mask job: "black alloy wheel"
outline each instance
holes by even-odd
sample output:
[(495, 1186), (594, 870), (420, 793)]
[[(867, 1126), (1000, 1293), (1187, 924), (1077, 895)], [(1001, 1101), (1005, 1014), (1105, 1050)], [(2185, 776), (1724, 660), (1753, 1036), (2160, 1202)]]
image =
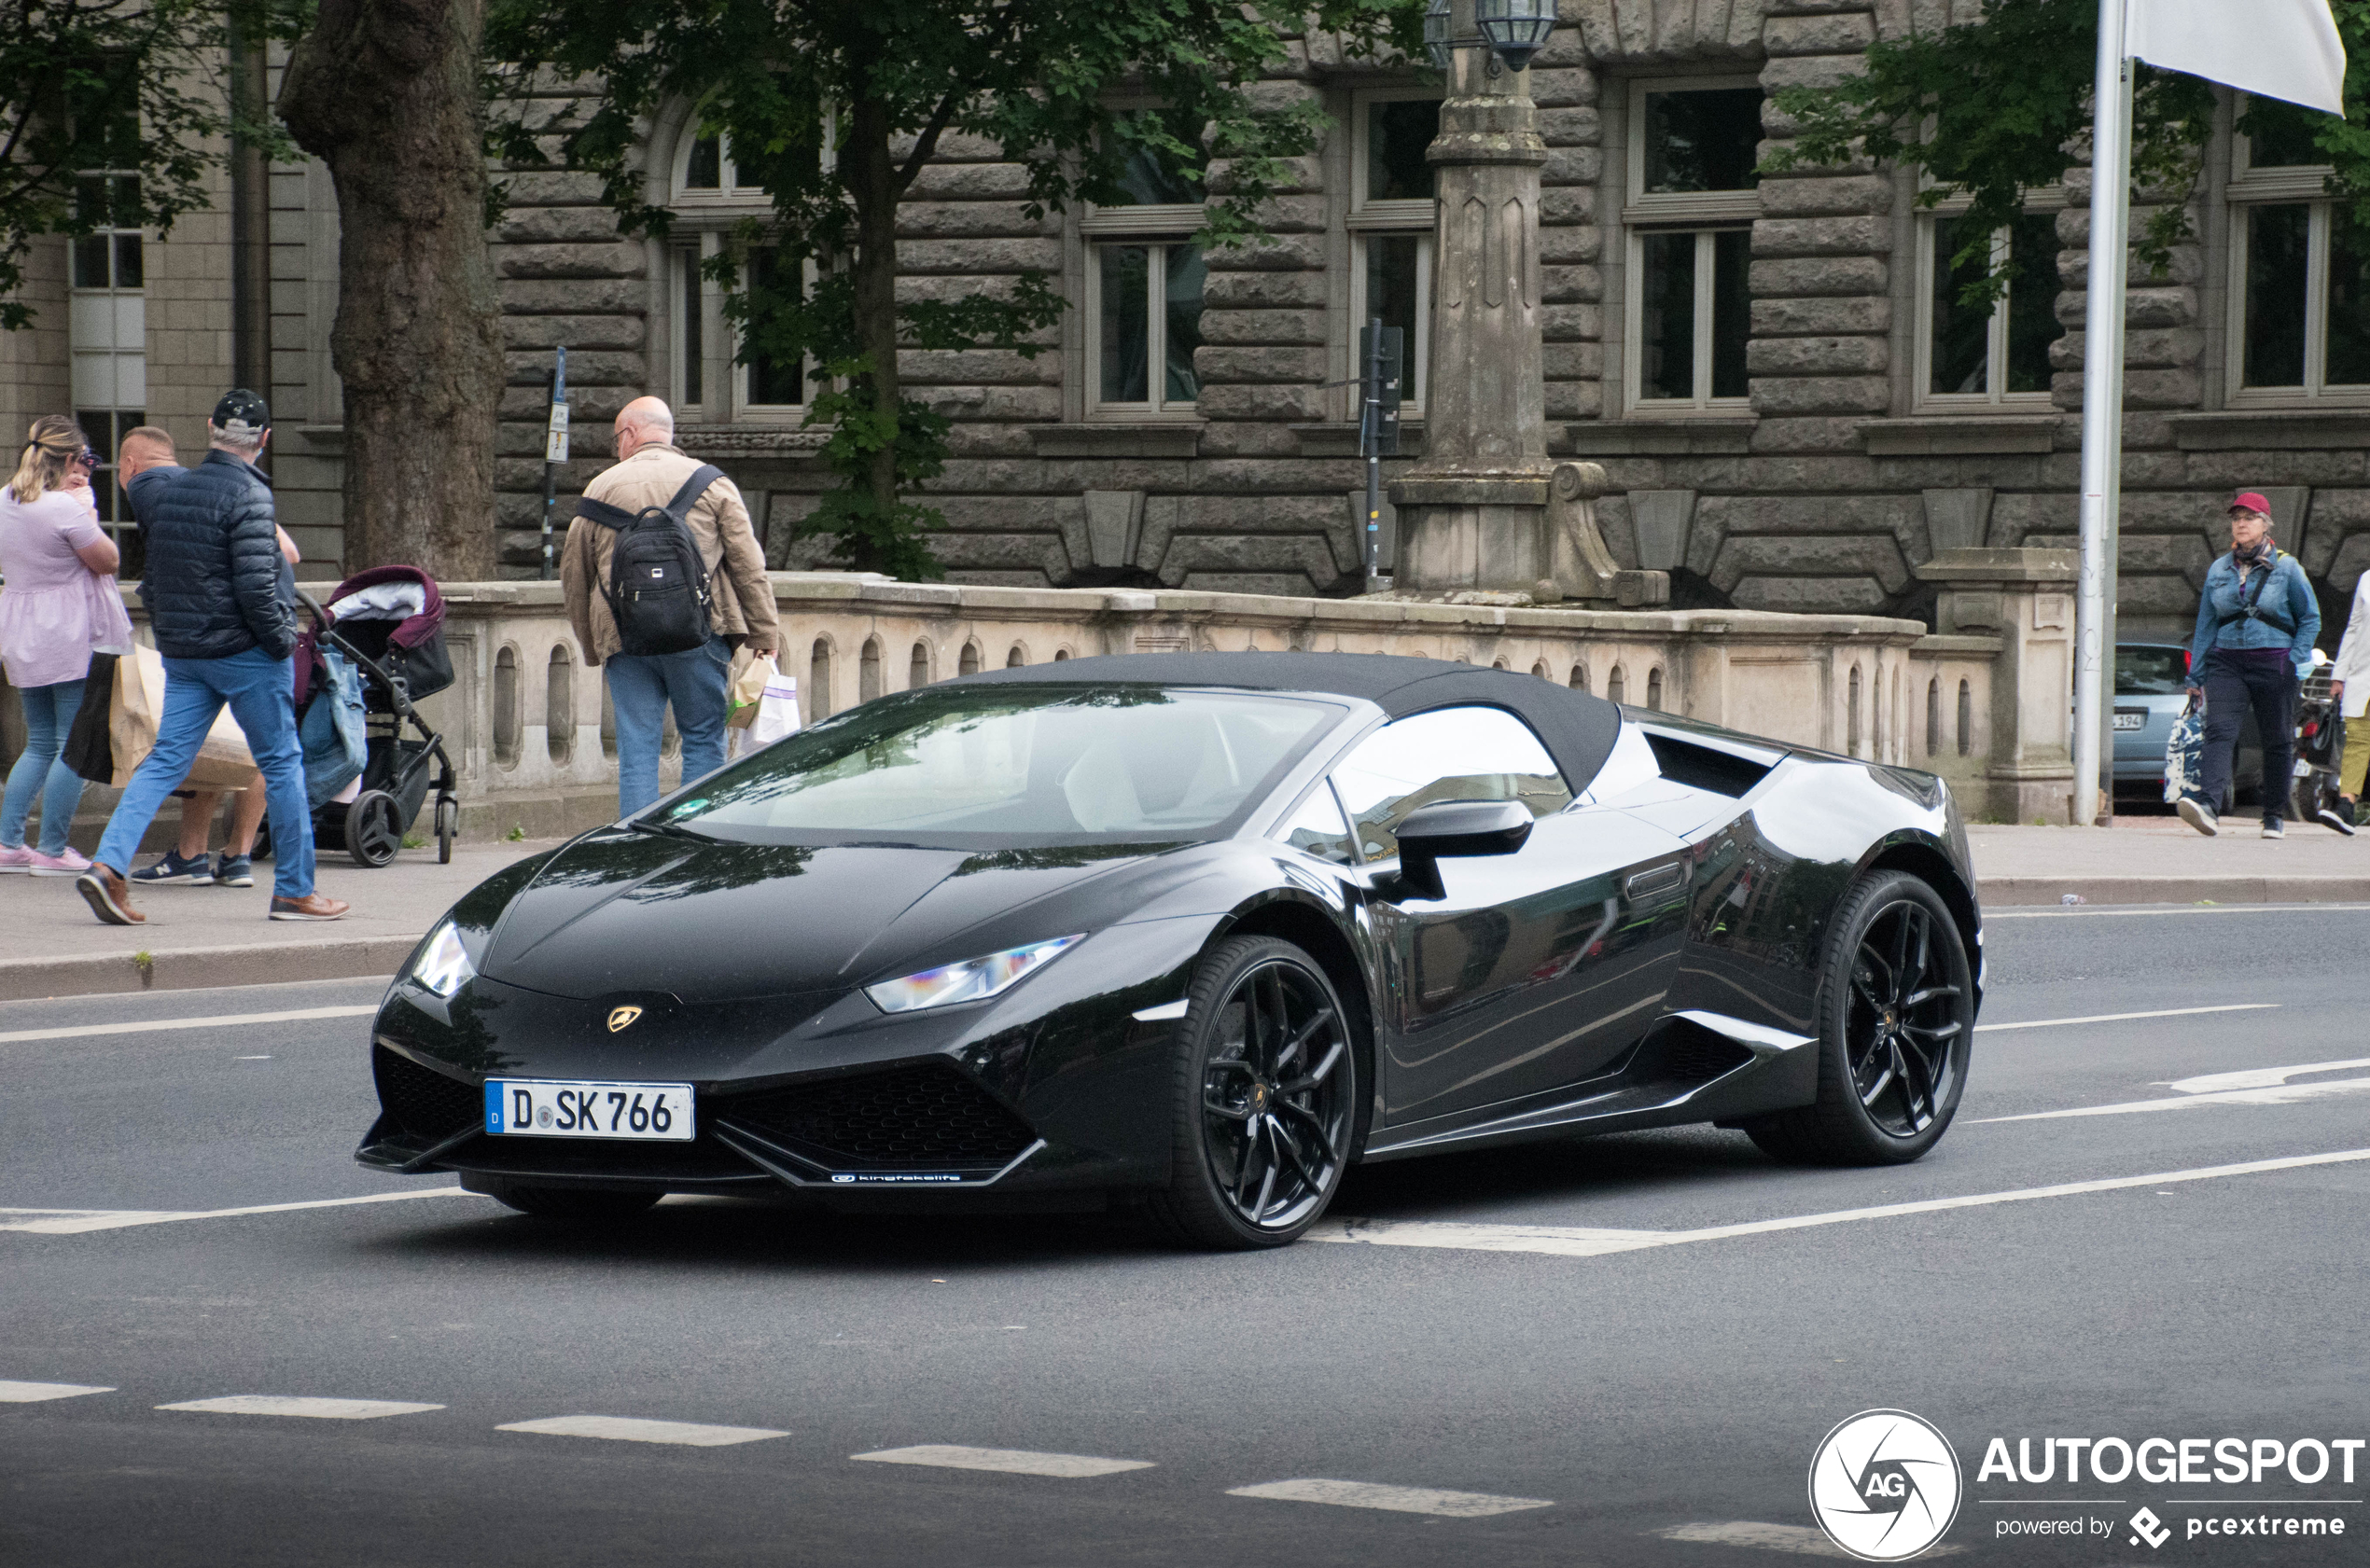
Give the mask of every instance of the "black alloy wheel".
[(1181, 1239), (1205, 1248), (1245, 1249), (1279, 1246), (1295, 1240), (1319, 1217), (1338, 1188), (1351, 1151), (1359, 1101), (1358, 1054), (1345, 1011), (1324, 970), (1304, 951), (1275, 938), (1248, 937), (1223, 942), (1206, 958), (1192, 986), (1177, 1043), (1177, 1132), (1172, 1180), (1151, 1201), (1154, 1215)]
[(393, 797), (383, 791), (364, 790), (346, 808), (343, 829), (344, 843), (351, 859), (364, 867), (381, 867), (390, 863), (401, 850), (402, 833), (399, 810)]
[(1959, 929), (1945, 905), (1926, 882), (1903, 873), (1882, 873), (1853, 889), (1839, 909), (1820, 971), (1819, 1099), (1815, 1104), (1762, 1119), (1747, 1129), (1764, 1149), (1778, 1158), (1829, 1164), (1888, 1164), (1915, 1160), (1937, 1143), (1955, 1113), (1966, 1082), (1974, 1017), (1973, 969)]

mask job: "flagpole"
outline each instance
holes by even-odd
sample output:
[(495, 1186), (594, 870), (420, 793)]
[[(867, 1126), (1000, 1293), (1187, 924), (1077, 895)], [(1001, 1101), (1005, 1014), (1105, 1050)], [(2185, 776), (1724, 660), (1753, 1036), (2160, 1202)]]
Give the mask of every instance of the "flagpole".
[(2112, 810), (2112, 784), (2102, 792), (2103, 765), (2112, 756), (2108, 747), (2119, 506), (2131, 123), (2131, 76), (2124, 45), (2128, 0), (2101, 0), (2094, 95), (2093, 180), (2086, 289), (2076, 667), (2071, 821), (2078, 826), (2098, 823)]

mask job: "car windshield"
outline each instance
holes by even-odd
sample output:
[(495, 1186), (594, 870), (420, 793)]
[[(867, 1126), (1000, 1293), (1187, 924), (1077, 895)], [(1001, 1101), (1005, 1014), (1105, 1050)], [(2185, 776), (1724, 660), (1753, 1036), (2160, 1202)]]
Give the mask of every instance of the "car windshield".
[(2114, 691), (2117, 696), (2180, 695), (2184, 690), (2188, 662), (2185, 649), (2175, 646), (2126, 645), (2117, 647)]
[(941, 686), (884, 698), (830, 719), (719, 772), (652, 818), (655, 825), (737, 841), (813, 843), (893, 840), (928, 847), (990, 848), (1193, 840), (1220, 836), (1275, 784), (1311, 742), (1347, 710), (1324, 701), (1140, 685), (992, 684)]

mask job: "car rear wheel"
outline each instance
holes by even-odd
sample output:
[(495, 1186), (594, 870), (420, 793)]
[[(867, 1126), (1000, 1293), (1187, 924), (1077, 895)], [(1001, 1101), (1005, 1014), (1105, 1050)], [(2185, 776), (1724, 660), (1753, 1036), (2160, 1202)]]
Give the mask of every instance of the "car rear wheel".
[(663, 1194), (654, 1192), (591, 1190), (507, 1184), (492, 1193), (499, 1201), (519, 1212), (543, 1218), (579, 1221), (624, 1219), (650, 1209)]
[(1284, 1245), (1298, 1238), (1320, 1216), (1337, 1190), (1350, 1156), (1359, 1100), (1358, 1055), (1345, 1009), (1326, 972), (1303, 950), (1272, 937), (1244, 937), (1223, 942), (1207, 955), (1195, 977), (1175, 1046), (1173, 1169), (1169, 1185), (1150, 1199), (1150, 1214), (1172, 1235), (1193, 1245), (1217, 1249), (1252, 1249)]
[(1778, 1159), (1835, 1165), (1878, 1165), (1914, 1161), (1935, 1145), (1954, 1116), (1966, 1082), (1973, 1023), (1973, 968), (1957, 923), (1939, 895), (1925, 881), (1902, 873), (1883, 873), (1852, 889), (1837, 912), (1819, 976), (1820, 1055), (1817, 1103), (1764, 1118), (1747, 1129), (1759, 1146)]

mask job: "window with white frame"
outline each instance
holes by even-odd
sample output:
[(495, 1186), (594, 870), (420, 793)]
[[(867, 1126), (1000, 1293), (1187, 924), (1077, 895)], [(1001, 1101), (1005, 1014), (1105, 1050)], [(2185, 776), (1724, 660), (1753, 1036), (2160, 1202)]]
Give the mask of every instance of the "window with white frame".
[[(2066, 331), (2055, 310), (2058, 295), (2056, 211), (2063, 200), (2055, 190), (2028, 196), (2028, 211), (2014, 224), (1991, 233), (1988, 247), (1965, 262), (1955, 259), (1969, 242), (1962, 205), (1946, 205), (1919, 219), (1921, 292), (1918, 323), (1918, 401), (1926, 407), (1952, 409), (2050, 406), (2050, 348)], [(1995, 269), (2012, 263), (2016, 270), (2004, 297), (1987, 307), (1961, 304), (1962, 290)]]
[(1749, 407), (1746, 354), (1750, 334), (1750, 224), (1759, 215), (1758, 166), (1763, 90), (1750, 78), (1645, 78), (1630, 84), (1624, 220), (1627, 235), (1626, 403), (1636, 412), (1659, 415), (1742, 410)]
[(1362, 92), (1353, 99), (1351, 208), (1347, 222), (1352, 242), (1351, 340), (1376, 315), (1403, 333), (1402, 419), (1421, 420), (1429, 367), (1437, 204), (1428, 150), (1439, 132), (1440, 97), (1430, 89), (1395, 89)]
[(77, 421), (104, 465), (92, 477), (93, 500), (103, 525), (127, 552), (123, 577), (135, 576), (139, 569), (138, 533), (127, 502), (115, 481), (114, 454), (123, 434), (146, 422), (145, 261), (139, 178), (125, 172), (93, 171), (77, 178), (77, 215), (92, 228), (71, 240), (69, 325), (72, 390)]
[[(670, 208), (674, 218), (667, 254), (666, 307), (673, 329), (670, 347), (671, 400), (680, 421), (719, 423), (793, 423), (803, 418), (812, 393), (823, 387), (818, 367), (810, 359), (793, 366), (753, 352), (745, 363), (734, 363), (739, 347), (722, 312), (727, 286), (705, 275), (706, 266), (724, 251), (729, 233), (748, 218), (766, 219), (773, 208), (761, 187), (745, 183), (726, 135), (687, 136), (677, 155)], [(760, 278), (776, 254), (762, 247), (748, 256), (748, 268)], [(811, 288), (816, 270), (811, 260), (802, 265), (802, 282)]]
[(2331, 398), (2370, 402), (2370, 244), (2325, 193), (2329, 166), (2307, 135), (2234, 137), (2231, 222), (2231, 310), (2230, 400), (2235, 404), (2284, 404)]
[(1086, 406), (1091, 418), (1171, 418), (1193, 416), (1200, 390), (1193, 352), (1199, 347), (1206, 263), (1201, 247), (1190, 238), (1204, 224), (1203, 190), (1197, 173), (1144, 147), (1132, 156), (1120, 181), (1126, 201), (1088, 206), (1079, 225), (1086, 243)]

